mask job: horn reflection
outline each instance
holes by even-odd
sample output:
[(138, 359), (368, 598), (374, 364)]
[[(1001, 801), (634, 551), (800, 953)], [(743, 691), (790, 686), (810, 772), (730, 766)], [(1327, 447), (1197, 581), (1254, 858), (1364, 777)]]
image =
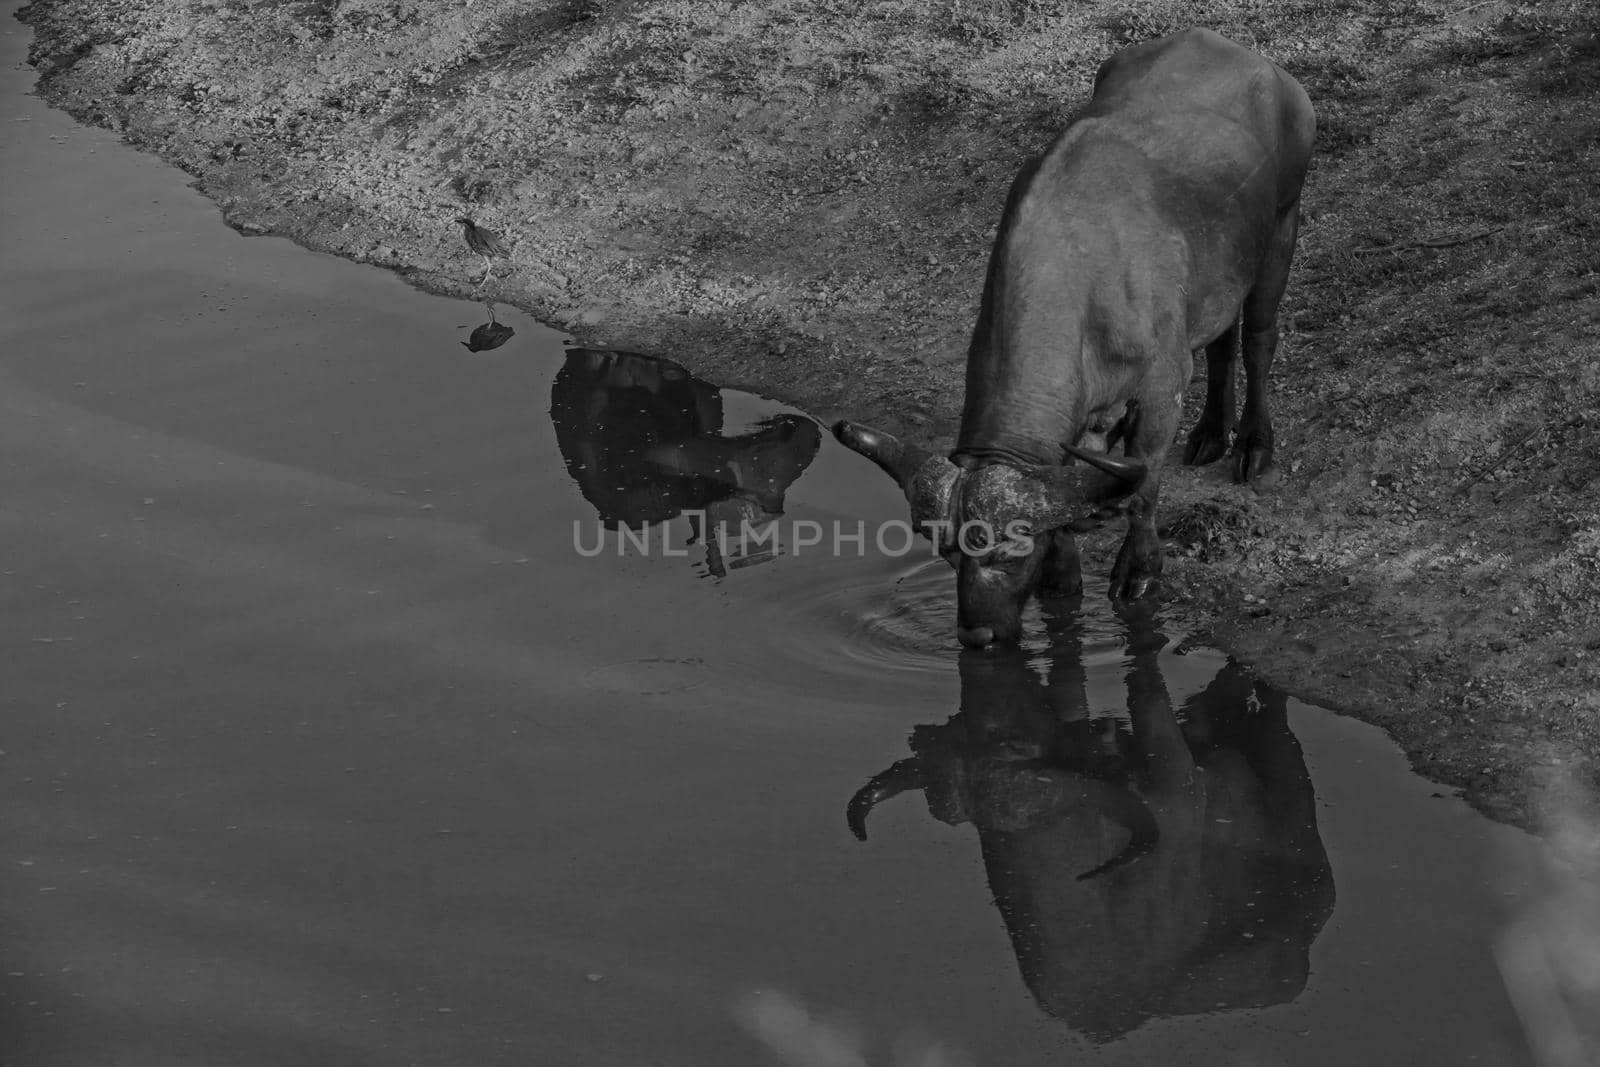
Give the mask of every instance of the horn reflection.
[(914, 727), (911, 755), (855, 795), (849, 821), (861, 837), (872, 805), (899, 792), (920, 789), (933, 816), (952, 825), (971, 823), (977, 834), (995, 903), (1007, 928), (1022, 976), (1041, 1007), (1096, 1042), (1112, 1040), (1154, 1018), (1287, 1003), (1304, 990), (1311, 947), (1332, 910), (1335, 884), (1317, 826), (1312, 783), (1286, 717), (1286, 698), (1228, 659), (1204, 688), (1173, 708), (1159, 655), (1167, 640), (1151, 612), (1123, 615), (1127, 645), (1126, 718), (1092, 704), (1077, 618), (1064, 610), (1050, 617), (1052, 644), (1042, 663), (1011, 647), (961, 653), (961, 710), (944, 724)]
[(729, 570), (773, 559), (770, 542), (763, 551), (745, 554), (738, 537), (743, 529), (761, 527), (783, 514), (786, 492), (807, 468), (820, 447), (821, 433), (814, 422), (798, 415), (779, 414), (741, 434), (725, 437), (722, 393), (672, 361), (628, 352), (570, 348), (551, 389), (551, 415), (558, 443), (569, 472), (607, 529), (665, 523), (687, 512), (704, 512), (708, 529), (695, 525), (692, 538), (705, 544), (707, 572), (721, 578)]

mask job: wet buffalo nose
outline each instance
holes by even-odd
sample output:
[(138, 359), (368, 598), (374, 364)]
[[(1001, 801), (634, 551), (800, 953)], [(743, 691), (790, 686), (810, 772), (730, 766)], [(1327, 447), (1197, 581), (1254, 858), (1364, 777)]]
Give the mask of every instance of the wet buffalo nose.
[(957, 638), (965, 647), (982, 649), (988, 646), (994, 641), (994, 633), (991, 627), (985, 626), (970, 628), (957, 627)]

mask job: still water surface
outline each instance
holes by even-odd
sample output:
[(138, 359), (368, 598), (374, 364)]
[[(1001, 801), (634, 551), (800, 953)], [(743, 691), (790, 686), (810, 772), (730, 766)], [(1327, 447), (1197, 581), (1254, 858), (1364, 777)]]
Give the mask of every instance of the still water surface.
[[(1521, 1039), (1489, 954), (1494, 935), (1527, 894), (1520, 870), (1534, 845), (1413, 776), (1380, 732), (1273, 693), (1214, 651), (1187, 648), (1156, 619), (1117, 620), (1094, 589), (1079, 610), (1036, 611), (1024, 652), (963, 654), (954, 647), (949, 572), (926, 556), (708, 545), (686, 515), (872, 526), (902, 514), (891, 485), (796, 412), (696, 380), (676, 364), (564, 348), (561, 337), (501, 308), (515, 336), (475, 355), (460, 346), (487, 316), (478, 305), (417, 294), (389, 274), (228, 230), (179, 173), (30, 98), (22, 27), (4, 20), (4, 263), (0, 265), (0, 644), (3, 648), (0, 1061), (17, 1065), (412, 1064), (733, 1065), (782, 1063), (750, 1030), (788, 1003), (864, 1035), (880, 1064), (893, 1046), (937, 1045), (953, 1064), (1525, 1063)], [(675, 556), (616, 551), (625, 528), (666, 521)]]

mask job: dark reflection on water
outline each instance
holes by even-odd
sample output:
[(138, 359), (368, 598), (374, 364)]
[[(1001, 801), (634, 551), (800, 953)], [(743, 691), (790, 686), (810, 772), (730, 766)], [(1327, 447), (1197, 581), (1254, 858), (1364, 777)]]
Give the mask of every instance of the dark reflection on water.
[(486, 304), (490, 320), (475, 327), (466, 342), (459, 342), (471, 352), (477, 352), (495, 349), (506, 343), (515, 333), (514, 329), (508, 325), (498, 323), (493, 304)]
[(551, 414), (557, 440), (568, 469), (606, 529), (640, 529), (690, 514), (694, 539), (704, 542), (707, 569), (713, 576), (772, 558), (771, 540), (754, 535), (747, 545), (741, 535), (748, 530), (758, 535), (784, 512), (785, 493), (814, 459), (822, 439), (816, 423), (800, 415), (779, 414), (763, 420), (745, 433), (725, 437), (721, 390), (697, 378), (675, 362), (633, 353), (572, 348), (551, 389)]
[(1015, 649), (964, 650), (960, 657), (961, 711), (942, 725), (918, 725), (909, 740), (913, 755), (873, 779), (850, 801), (849, 823), (863, 839), (871, 805), (906, 790), (921, 790), (934, 817), (953, 826), (969, 822), (977, 831), (990, 887), (1009, 933), (1023, 979), (1043, 1009), (1096, 1042), (1112, 1040), (1155, 1018), (1288, 1003), (1305, 990), (1312, 946), (1334, 906), (1332, 871), (1318, 831), (1313, 787), (1298, 743), (1287, 725), (1285, 695), (1257, 681), (1230, 659), (1203, 690), (1174, 710), (1157, 656), (1168, 640), (1149, 611), (1124, 616), (1128, 652), (1127, 717), (1091, 715), (1082, 654), (1083, 634), (1074, 611), (1047, 610), (1052, 645), (1041, 661)]

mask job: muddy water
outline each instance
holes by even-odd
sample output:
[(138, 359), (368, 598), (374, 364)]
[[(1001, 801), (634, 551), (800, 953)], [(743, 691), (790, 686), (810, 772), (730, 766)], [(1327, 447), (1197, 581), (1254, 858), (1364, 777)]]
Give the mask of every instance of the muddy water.
[[(1527, 900), (1521, 870), (1535, 846), (1414, 777), (1378, 731), (1284, 698), (1154, 620), (1113, 619), (1093, 590), (1080, 611), (1036, 612), (1025, 652), (974, 656), (953, 647), (949, 574), (923, 555), (732, 544), (712, 555), (686, 512), (847, 529), (900, 514), (886, 482), (795, 413), (697, 381), (673, 365), (563, 350), (562, 338), (500, 308), (515, 336), (476, 355), (459, 345), (488, 316), (475, 304), (420, 296), (387, 274), (230, 231), (178, 173), (32, 100), (19, 26), (4, 20), (3, 342), (0, 346), (0, 644), (3, 648), (0, 1059), (9, 1064), (739, 1064), (855, 1061), (777, 1057), (839, 1029), (863, 1035), (876, 1063), (935, 1047), (952, 1063), (1524, 1063), (1523, 1042), (1489, 954), (1497, 929)], [(874, 775), (879, 802), (854, 840), (844, 807)], [(625, 546), (624, 530), (664, 522), (672, 555)]]

